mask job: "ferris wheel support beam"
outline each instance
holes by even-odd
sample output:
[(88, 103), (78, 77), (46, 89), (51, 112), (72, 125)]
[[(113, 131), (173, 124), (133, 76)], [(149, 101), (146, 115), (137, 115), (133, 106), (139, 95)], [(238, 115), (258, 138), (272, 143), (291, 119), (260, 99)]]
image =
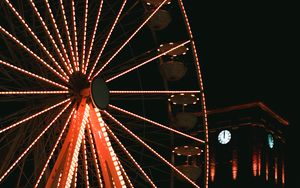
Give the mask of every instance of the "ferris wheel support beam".
[(202, 90), (201, 96), (202, 106), (201, 104), (203, 114), (202, 118), (204, 127), (205, 135), (205, 175), (204, 182), (205, 188), (208, 188), (209, 178), (209, 139), (207, 113), (205, 96), (204, 91), (203, 82), (201, 73), (201, 69), (199, 59), (197, 53), (196, 46), (193, 38), (193, 34), (191, 28), (188, 17), (186, 13), (184, 5), (182, 0), (178, 0), (178, 3), (180, 7), (181, 12), (184, 18), (184, 20), (189, 36), (191, 40), (192, 51), (196, 65), (197, 73), (199, 80), (199, 84), (201, 92)]
[(52, 72), (64, 81), (67, 82), (68, 80), (67, 81), (68, 76), (67, 78), (62, 75), (51, 66), (44, 60), (33, 52), (33, 51), (26, 46), (10, 33), (2, 27), (0, 25), (0, 32), (1, 32), (16, 43), (26, 51), (32, 56), (36, 59), (38, 60), (38, 62), (42, 64)]
[(76, 68), (75, 56), (72, 42), (70, 33), (67, 20), (64, 7), (63, 0), (59, 0), (60, 5), (62, 14), (63, 16), (64, 24), (67, 37), (67, 44), (70, 50), (71, 54), (71, 60), (73, 68), (74, 71)]
[[(123, 10), (127, 1), (128, 0), (124, 0), (122, 5), (112, 25), (110, 29), (102, 46), (100, 50), (94, 63), (93, 62), (93, 66), (88, 76), (88, 78), (89, 80), (91, 76), (94, 71), (95, 68), (107, 44), (108, 40), (109, 40), (112, 33), (113, 32), (116, 25)], [(87, 64), (88, 66), (88, 61)]]
[(30, 150), (39, 140), (48, 130), (56, 121), (65, 111), (69, 106), (70, 106), (71, 102), (68, 102), (65, 106), (56, 116), (48, 125), (34, 140), (26, 149), (14, 162), (5, 172), (0, 178), (0, 184), (3, 180), (11, 171), (18, 163)]
[(20, 15), (15, 8), (10, 2), (9, 0), (5, 0), (5, 1), (11, 10), (22, 24), (35, 40), (47, 55), (56, 66), (61, 73), (66, 77), (68, 77), (65, 72), (54, 58), (53, 56), (44, 45), (37, 36), (32, 30), (26, 22)]
[(104, 63), (101, 67), (95, 74), (93, 77), (95, 77), (110, 63), (115, 57), (129, 42), (144, 26), (144, 25), (148, 23), (148, 22), (156, 13), (168, 0), (163, 0), (161, 3), (142, 23), (131, 35), (123, 44), (119, 47), (109, 59), (109, 60)]
[(137, 168), (143, 175), (149, 183), (150, 183), (151, 187), (155, 188), (157, 187), (151, 179), (145, 172), (141, 167), (135, 160), (130, 153), (117, 137), (113, 132), (107, 125), (106, 128), (107, 130), (111, 136), (117, 143), (125, 153), (127, 156), (133, 163)]
[[(125, 182), (120, 168), (120, 164), (118, 163), (118, 159), (111, 145), (108, 135), (106, 131), (105, 122), (104, 122), (98, 109), (93, 107), (91, 103), (90, 106), (90, 120), (92, 133), (94, 137), (97, 151), (98, 157), (100, 161), (102, 172), (104, 179), (105, 187), (110, 188), (110, 187), (123, 188), (125, 186)], [(108, 175), (111, 174), (110, 176)]]
[(189, 40), (187, 41), (186, 41), (177, 45), (165, 52), (161, 53), (160, 54), (145, 61), (144, 62), (137, 65), (124, 71), (119, 74), (116, 75), (112, 77), (105, 81), (108, 82), (109, 82), (115, 79), (132, 71), (142, 66), (159, 58), (181, 47), (190, 42), (190, 40)]
[(47, 34), (47, 35), (49, 38), (51, 42), (54, 47), (55, 50), (59, 56), (59, 57), (61, 61), (64, 65), (67, 70), (68, 74), (70, 74), (70, 69), (67, 63), (68, 59), (65, 59), (62, 54), (56, 43), (56, 42), (50, 32), (46, 24), (40, 14), (33, 0), (29, 0), (32, 7), (36, 15), (39, 19), (43, 28)]
[(187, 181), (192, 185), (197, 188), (201, 188), (197, 184), (190, 179), (173, 165), (167, 160), (163, 157), (157, 152), (153, 149), (140, 138), (135, 134), (127, 128), (120, 122), (116, 119), (110, 114), (106, 111), (104, 109), (103, 113), (107, 116), (119, 126), (126, 132), (133, 137), (145, 147), (149, 150), (156, 156), (159, 158), (167, 165), (175, 171), (180, 175)]
[(71, 185), (72, 179), (74, 176), (75, 168), (78, 158), (80, 147), (84, 133), (85, 124), (87, 123), (88, 111), (88, 105), (86, 105), (86, 100), (87, 99), (83, 98), (78, 107), (77, 111), (72, 118), (69, 130), (60, 152), (49, 177), (45, 188), (51, 188), (55, 186), (63, 188), (69, 188)]
[(67, 60), (68, 64), (68, 70), (70, 70), (70, 74), (72, 74), (73, 73), (72, 66), (70, 62), (70, 60), (65, 47), (59, 30), (57, 26), (56, 21), (54, 17), (49, 3), (48, 0), (44, 0), (46, 4), (48, 12), (49, 12), (51, 20), (51, 22), (55, 29), (56, 36), (59, 40), (58, 39), (61, 50), (62, 49), (65, 60)]
[(103, 0), (101, 0), (99, 5), (98, 12), (95, 25), (93, 31), (90, 45), (89, 46), (86, 61), (84, 58), (83, 60), (84, 68), (83, 73), (86, 74), (88, 67), (90, 59), (90, 57), (93, 47), (95, 36), (97, 32), (98, 25), (102, 10), (103, 4)]
[(202, 140), (197, 138), (184, 133), (171, 128), (167, 126), (161, 124), (152, 120), (146, 118), (138, 115), (136, 114), (123, 109), (110, 104), (109, 105), (110, 108), (120, 112), (122, 112), (129, 115), (139, 119), (145, 121), (154, 125), (170, 131), (172, 132), (180, 135), (193, 140), (201, 143), (206, 143)]

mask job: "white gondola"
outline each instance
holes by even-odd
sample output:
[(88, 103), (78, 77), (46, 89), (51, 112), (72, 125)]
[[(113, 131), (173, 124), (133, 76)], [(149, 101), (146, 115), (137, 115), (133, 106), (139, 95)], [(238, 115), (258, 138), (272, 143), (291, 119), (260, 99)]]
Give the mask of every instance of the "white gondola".
[[(144, 0), (147, 5), (155, 7), (159, 6), (163, 1), (164, 0)], [(164, 4), (170, 4), (171, 2), (171, 0), (169, 0)]]
[(174, 126), (177, 129), (189, 130), (194, 128), (197, 122), (197, 116), (195, 114), (186, 112), (179, 112), (181, 113), (177, 113), (175, 117)]
[(183, 63), (178, 61), (169, 61), (162, 63), (160, 66), (161, 73), (164, 77), (166, 80), (171, 81), (176, 81), (181, 79), (186, 73), (187, 69)]
[(148, 25), (151, 29), (156, 30), (156, 31), (165, 29), (170, 23), (172, 19), (171, 15), (170, 14), (167, 10), (162, 10), (162, 9), (160, 10), (149, 20)]

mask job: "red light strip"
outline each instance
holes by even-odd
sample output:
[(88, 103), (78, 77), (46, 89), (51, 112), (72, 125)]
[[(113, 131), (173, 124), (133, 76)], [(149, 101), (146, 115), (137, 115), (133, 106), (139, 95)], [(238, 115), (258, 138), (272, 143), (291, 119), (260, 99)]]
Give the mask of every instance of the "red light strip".
[(10, 0), (5, 0), (5, 1), (9, 6), (12, 11), (23, 25), (32, 36), (35, 40), (40, 46), (43, 50), (48, 56), (56, 66), (61, 73), (65, 75), (66, 78), (67, 76), (65, 72), (58, 63), (53, 57), (47, 49), (41, 42), (34, 32), (32, 30), (28, 25), (26, 22), (20, 15), (9, 1)]
[(100, 69), (93, 77), (95, 77), (110, 63), (114, 58), (127, 44), (140, 30), (155, 14), (168, 0), (163, 0), (161, 4), (155, 9), (141, 25), (135, 30), (132, 34), (119, 48), (110, 58)]
[(65, 28), (67, 35), (67, 39), (68, 43), (67, 43), (69, 47), (71, 53), (71, 57), (74, 68), (75, 70), (76, 68), (76, 62), (74, 53), (73, 48), (73, 46), (70, 35), (68, 24), (65, 13), (64, 5), (63, 4), (63, 0), (58, 1), (60, 2), (60, 5), (63, 17)]
[(156, 90), (150, 91), (129, 91), (131, 90), (123, 91), (125, 90), (121, 91), (117, 91), (113, 90), (114, 91), (109, 91), (111, 95), (112, 94), (168, 94), (166, 95), (171, 94), (180, 94), (182, 93), (187, 94), (191, 94), (200, 93), (200, 91), (199, 90), (189, 91), (181, 90), (183, 91), (168, 91), (160, 90), (162, 91), (157, 90), (156, 92)]
[[(205, 148), (205, 188), (208, 188), (209, 176), (209, 149), (208, 126), (207, 113), (205, 96), (204, 92), (201, 92), (201, 96), (203, 116), (203, 121), (205, 133), (205, 143), (206, 141)], [(191, 43), (193, 54), (195, 60), (197, 71), (197, 72), (199, 79), (200, 90), (203, 91), (204, 91), (203, 82), (202, 78), (200, 65), (196, 49), (196, 46), (194, 40), (193, 40), (191, 42)], [(193, 35), (191, 29), (187, 15), (183, 4), (182, 0), (178, 0), (179, 5), (182, 13), (184, 17), (184, 20), (191, 40), (192, 38), (193, 39)]]
[(151, 186), (155, 188), (157, 187), (154, 183), (144, 171), (141, 167), (135, 160), (130, 153), (126, 148), (119, 140), (117, 137), (106, 124), (106, 128), (109, 133), (112, 137), (118, 144), (125, 153), (130, 160), (134, 163), (137, 168), (144, 176), (150, 184)]
[(77, 186), (77, 181), (78, 167), (78, 160), (75, 164), (74, 173), (74, 178), (72, 179), (73, 185), (74, 188), (78, 187)]
[(70, 74), (70, 71), (65, 59), (64, 58), (54, 39), (45, 23), (33, 1), (34, 0), (30, 0), (31, 5), (34, 10), (35, 14), (36, 14), (42, 24), (43, 27), (45, 31), (50, 39), (51, 42), (54, 47), (54, 48), (58, 54), (60, 59), (63, 63), (67, 69), (69, 74)]
[(85, 65), (85, 58), (86, 42), (86, 33), (87, 27), (88, 11), (88, 0), (85, 0), (85, 5), (84, 20), (84, 25), (82, 45), (81, 64), (81, 72), (84, 73)]
[(46, 169), (47, 168), (50, 161), (60, 141), (65, 131), (68, 124), (69, 123), (72, 116), (75, 110), (75, 108), (73, 108), (69, 115), (67, 120), (57, 140), (55, 144), (54, 145), (53, 149), (52, 149), (50, 154), (44, 166), (40, 175), (39, 176), (38, 181), (37, 179), (35, 186), (33, 187), (37, 188), (42, 177)]
[(16, 70), (27, 75), (35, 78), (46, 82), (58, 87), (62, 88), (66, 90), (68, 90), (68, 88), (67, 87), (57, 83), (58, 82), (55, 82), (40, 76), (28, 71), (18, 67), (10, 64), (4, 61), (0, 60), (0, 64), (1, 64)]
[(118, 158), (117, 160), (119, 164), (119, 166), (123, 175), (125, 178), (125, 179), (127, 182), (130, 188), (134, 188), (133, 184), (132, 184), (130, 179), (127, 174), (120, 161), (119, 160)]
[(76, 20), (76, 12), (75, 7), (74, 0), (71, 1), (72, 7), (72, 18), (73, 24), (74, 38), (73, 36), (74, 40), (74, 43), (75, 47), (74, 52), (75, 50), (75, 70), (78, 71), (79, 71), (79, 65), (78, 50), (77, 35)]
[(56, 35), (59, 40), (59, 44), (62, 49), (64, 57), (68, 64), (68, 68), (67, 68), (70, 72), (71, 75), (73, 73), (72, 66), (70, 63), (70, 62), (66, 49), (64, 45), (64, 43), (60, 34), (60, 32), (58, 28), (54, 17), (50, 6), (48, 0), (44, 0), (45, 2), (50, 15), (52, 24), (54, 26)]
[(109, 39), (118, 21), (120, 16), (127, 1), (128, 0), (124, 0), (122, 5), (118, 13), (110, 30), (100, 50), (97, 57), (95, 62), (94, 63), (90, 73), (89, 72), (88, 80), (89, 80), (101, 56), (103, 51), (106, 46)]
[(118, 125), (124, 129), (122, 130), (124, 130), (138, 141), (145, 147), (148, 149), (155, 155), (159, 158), (166, 164), (170, 167), (180, 175), (192, 185), (195, 187), (200, 188), (197, 184), (190, 179), (184, 174), (179, 170), (163, 157), (148, 145), (141, 139), (136, 135), (128, 129), (120, 122), (116, 119), (110, 114), (106, 111), (103, 111), (104, 113)]
[(193, 140), (201, 143), (206, 143), (202, 140), (197, 138), (184, 133), (171, 128), (156, 122), (146, 118), (138, 115), (134, 113), (127, 111), (123, 109), (110, 104), (109, 103), (109, 107), (113, 109), (124, 113), (130, 115), (134, 117), (150, 123), (157, 126), (170, 131), (178, 134)]
[(92, 51), (94, 42), (95, 36), (97, 32), (98, 25), (101, 13), (102, 12), (103, 0), (100, 1), (100, 2), (97, 16), (96, 21), (93, 32), (92, 37), (92, 39), (89, 47), (87, 57), (87, 58), (86, 62), (84, 58), (83, 61), (84, 63), (85, 61), (85, 67), (83, 71), (84, 74), (86, 74), (86, 73), (90, 59), (91, 51)]
[(44, 130), (38, 135), (35, 139), (26, 149), (17, 159), (5, 172), (0, 178), (0, 182), (2, 182), (2, 181), (10, 172), (17, 164), (28, 152), (45, 133), (54, 123), (61, 115), (69, 106), (71, 103), (70, 101), (58, 114)]
[(83, 139), (82, 141), (83, 157), (84, 170), (85, 174), (86, 186), (88, 188), (89, 186), (89, 180), (88, 169), (87, 154), (86, 148), (85, 135), (84, 135), (82, 139)]
[(161, 53), (160, 54), (156, 56), (151, 58), (148, 60), (133, 67), (123, 72), (112, 77), (105, 81), (108, 82), (109, 82), (125, 74), (127, 74), (127, 73), (132, 71), (142, 66), (159, 58), (174, 50), (178, 49), (179, 47), (183, 46), (191, 41), (189, 40), (187, 41), (186, 41), (178, 45), (177, 45), (169, 50), (165, 52)]
[(89, 140), (93, 156), (94, 163), (96, 167), (97, 174), (98, 180), (98, 182), (101, 188), (103, 188), (103, 184), (102, 182), (100, 170), (97, 157), (96, 151), (94, 143), (92, 136), (91, 128), (89, 123), (87, 123), (87, 127)]
[(70, 101), (70, 99), (66, 99), (68, 100), (65, 100), (61, 102), (47, 108), (39, 112), (32, 115), (17, 122), (5, 128), (0, 130), (0, 134), (4, 132), (21, 124), (27, 121), (40, 115), (44, 113), (61, 105), (69, 101)]
[(60, 78), (66, 82), (68, 82), (68, 77), (66, 78), (63, 76), (58, 72), (56, 70), (37, 55), (21, 42), (10, 33), (4, 29), (4, 28), (0, 26), (0, 31), (3, 33), (12, 40), (20, 46), (26, 51), (30, 54), (41, 63), (44, 65), (55, 74)]
[(42, 94), (40, 95), (55, 94), (66, 94), (70, 92), (68, 91), (0, 91), (0, 95), (38, 95)]

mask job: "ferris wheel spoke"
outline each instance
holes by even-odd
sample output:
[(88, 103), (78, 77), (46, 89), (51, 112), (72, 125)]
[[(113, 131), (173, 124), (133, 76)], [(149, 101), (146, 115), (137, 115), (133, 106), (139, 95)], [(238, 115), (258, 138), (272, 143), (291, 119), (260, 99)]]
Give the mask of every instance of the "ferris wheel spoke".
[(85, 135), (84, 133), (82, 140), (82, 147), (83, 161), (84, 171), (85, 179), (86, 187), (89, 187), (89, 179), (88, 166), (87, 155), (86, 144), (85, 139)]
[(11, 4), (9, 0), (5, 0), (5, 1), (12, 11), (22, 24), (35, 40), (47, 55), (56, 66), (61, 73), (66, 77), (68, 77), (65, 72), (54, 58), (53, 56), (44, 45), (37, 36), (32, 30), (26, 22), (22, 17), (17, 11), (13, 5)]
[(70, 50), (72, 63), (74, 71), (76, 68), (76, 63), (74, 51), (72, 42), (70, 33), (67, 20), (64, 7), (63, 0), (59, 0), (60, 5), (62, 14), (63, 16), (64, 24), (66, 32), (67, 38), (67, 43)]
[[(91, 70), (89, 74), (88, 79), (90, 79), (92, 74), (93, 74), (95, 68), (101, 56), (103, 51), (106, 46), (109, 39), (112, 33), (113, 32), (116, 25), (123, 10), (127, 1), (128, 0), (124, 0), (122, 5), (112, 25), (110, 29), (102, 46), (97, 56), (96, 61), (95, 61)], [(88, 63), (87, 61), (87, 65), (88, 67)]]
[(120, 141), (110, 128), (107, 125), (106, 128), (107, 130), (111, 136), (118, 144), (125, 153), (129, 159), (133, 162), (136, 167), (143, 175), (150, 184), (152, 187), (156, 187), (156, 185), (154, 183), (145, 172), (141, 167), (135, 160), (130, 153), (126, 148)]
[(132, 132), (110, 114), (106, 111), (104, 109), (103, 113), (107, 116), (119, 126), (126, 132), (133, 137), (145, 147), (149, 150), (155, 155), (159, 158), (167, 165), (175, 171), (180, 175), (187, 181), (192, 185), (195, 187), (200, 188), (197, 184), (190, 179), (173, 165), (167, 160), (158, 153), (142, 140), (142, 139)]
[(76, 13), (74, 0), (72, 0), (71, 2), (72, 6), (71, 4), (72, 10), (72, 16), (73, 30), (74, 34), (73, 35), (74, 53), (75, 57), (75, 70), (78, 71), (79, 71), (79, 63), (78, 50), (77, 35), (76, 18)]
[(67, 87), (62, 85), (58, 83), (43, 77), (28, 71), (19, 67), (13, 65), (7, 62), (0, 60), (0, 64), (1, 64), (15, 70), (20, 72), (28, 76), (33, 77), (39, 80), (41, 80), (57, 87), (59, 87), (63, 89), (68, 90), (68, 88)]
[(123, 109), (110, 104), (109, 105), (110, 108), (120, 112), (122, 112), (128, 115), (132, 116), (141, 120), (145, 121), (154, 125), (170, 131), (172, 132), (180, 135), (193, 140), (201, 143), (205, 143), (204, 141), (195, 137), (189, 135), (182, 132), (169, 127), (161, 124), (152, 120), (146, 118), (138, 115), (136, 114)]
[(56, 116), (48, 125), (34, 140), (26, 149), (14, 162), (5, 172), (0, 178), (0, 182), (4, 181), (3, 180), (10, 172), (18, 163), (30, 150), (39, 140), (46, 132), (54, 123), (65, 111), (69, 106), (70, 106), (71, 102), (68, 102), (65, 106)]
[(101, 67), (95, 74), (93, 77), (95, 77), (110, 63), (114, 58), (131, 40), (143, 27), (156, 13), (168, 0), (163, 0), (161, 3), (142, 23), (131, 35), (115, 52), (113, 54)]
[[(86, 35), (87, 29), (88, 13), (88, 9), (89, 1), (87, 0), (85, 0), (84, 17), (83, 34), (82, 46), (81, 63), (81, 72), (84, 73), (85, 65), (85, 59), (86, 43)], [(103, 2), (102, 0), (101, 2)]]
[(54, 47), (55, 50), (59, 56), (59, 57), (61, 61), (64, 65), (68, 72), (68, 74), (70, 74), (70, 70), (68, 65), (61, 52), (56, 43), (56, 42), (50, 32), (45, 22), (44, 23), (44, 19), (41, 17), (40, 13), (37, 8), (33, 0), (30, 0), (30, 3), (32, 7), (33, 8), (35, 13), (39, 19), (42, 24), (42, 25), (44, 29), (47, 34), (47, 35), (50, 39), (51, 42)]
[(10, 33), (4, 29), (4, 28), (0, 26), (0, 31), (4, 34), (9, 38), (19, 45), (21, 47), (36, 59), (50, 70), (60, 78), (66, 82), (67, 82), (67, 78), (66, 78), (58, 72), (44, 60), (36, 54), (26, 46)]
[(47, 108), (39, 112), (32, 115), (17, 122), (5, 128), (1, 129), (0, 130), (0, 134), (6, 131), (19, 125), (36, 117), (41, 115), (42, 114), (43, 114), (48, 111), (50, 111), (50, 110), (55, 108), (69, 101), (70, 101), (70, 99), (66, 99), (68, 100), (65, 100), (61, 102)]
[(177, 91), (179, 90), (174, 91), (168, 90), (169, 91), (161, 90), (153, 90), (141, 91), (125, 90), (112, 90), (111, 89), (110, 94), (118, 95), (122, 94), (126, 95), (128, 94), (132, 95), (141, 94), (146, 95), (144, 94), (151, 95), (155, 95), (160, 94), (164, 95), (177, 94), (192, 94), (201, 93), (201, 91), (197, 90), (185, 90)]
[(188, 40), (184, 42), (179, 44), (165, 52), (159, 54), (154, 57), (151, 58), (145, 61), (144, 62), (137, 65), (122, 72), (106, 80), (106, 82), (109, 82), (115, 79), (132, 71), (142, 66), (147, 64), (148, 63), (153, 61), (167, 54), (168, 53), (173, 51), (185, 45), (191, 41), (189, 40)]
[(121, 160), (117, 159), (118, 162), (121, 170), (121, 172), (123, 175), (124, 178), (125, 176), (125, 181), (127, 182), (127, 186), (128, 184), (130, 188), (134, 188), (133, 184), (132, 184), (130, 179), (127, 174), (124, 168), (123, 167), (123, 166), (120, 161)]
[(57, 26), (56, 21), (54, 17), (48, 0), (44, 0), (46, 4), (48, 12), (49, 12), (51, 20), (52, 25), (54, 26), (56, 35), (59, 40), (58, 39), (61, 50), (62, 49), (64, 57), (67, 62), (67, 64), (68, 68), (67, 68), (71, 75), (73, 73), (72, 66), (65, 47), (59, 30)]
[(98, 25), (101, 13), (102, 13), (103, 1), (104, 0), (101, 0), (99, 6), (96, 20), (92, 35), (91, 41), (88, 49), (87, 58), (83, 58), (82, 62), (84, 67), (83, 69), (83, 73), (86, 74), (88, 66), (90, 60), (90, 56), (93, 48), (95, 36), (96, 36)]
[(0, 91), (0, 95), (41, 95), (56, 94), (66, 94), (70, 92), (68, 91)]
[(97, 174), (98, 182), (100, 187), (102, 188), (103, 186), (101, 175), (100, 169), (99, 166), (99, 162), (96, 152), (95, 145), (93, 140), (91, 128), (89, 123), (87, 123), (87, 129), (89, 141), (92, 153), (92, 155), (93, 159)]
[(42, 177), (46, 170), (51, 159), (52, 158), (55, 151), (64, 133), (68, 124), (69, 124), (71, 118), (75, 110), (75, 108), (73, 108), (68, 117), (63, 128), (60, 133), (57, 140), (54, 145), (54, 147), (53, 147), (47, 160), (39, 176), (34, 187), (37, 188)]

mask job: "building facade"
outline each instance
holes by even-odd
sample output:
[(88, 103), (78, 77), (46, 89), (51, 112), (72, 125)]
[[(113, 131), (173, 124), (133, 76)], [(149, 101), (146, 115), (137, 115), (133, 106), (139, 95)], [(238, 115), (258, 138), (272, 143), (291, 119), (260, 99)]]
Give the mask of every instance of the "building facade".
[(229, 107), (209, 111), (210, 133), (210, 187), (214, 188), (227, 187), (248, 187), (281, 188), (285, 187), (286, 176), (285, 145), (285, 130), (289, 123), (270, 109), (264, 104), (259, 102)]

